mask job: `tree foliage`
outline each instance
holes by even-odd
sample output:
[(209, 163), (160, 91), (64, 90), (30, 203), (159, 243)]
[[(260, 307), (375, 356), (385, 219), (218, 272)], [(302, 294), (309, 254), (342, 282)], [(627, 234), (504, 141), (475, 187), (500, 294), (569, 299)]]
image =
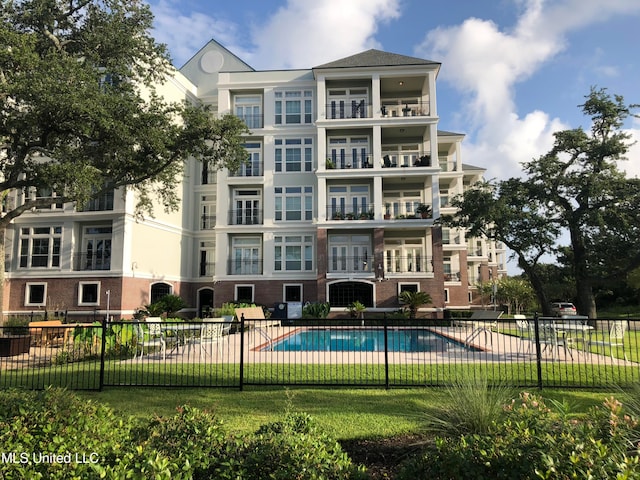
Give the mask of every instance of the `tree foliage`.
[[(640, 179), (626, 177), (618, 166), (631, 145), (630, 138), (622, 129), (625, 120), (631, 115), (635, 105), (626, 105), (621, 96), (608, 94), (606, 90), (593, 88), (580, 108), (591, 121), (590, 132), (578, 128), (556, 132), (554, 144), (549, 152), (523, 165), (524, 177), (476, 185), (452, 203), (460, 209), (458, 215), (442, 219), (444, 224), (467, 228), (471, 237), (479, 233), (504, 242), (518, 260), (518, 264), (529, 277), (544, 313), (549, 314), (549, 294), (541, 275), (540, 260), (546, 254), (559, 256), (571, 266), (576, 292), (576, 303), (579, 313), (596, 317), (593, 283), (625, 274), (640, 265), (640, 252), (637, 241), (640, 225)], [(570, 245), (559, 249), (558, 242), (566, 231)]]
[(139, 1), (121, 0), (31, 0), (20, 2), (3, 0), (0, 33), (0, 99), (2, 106), (0, 121), (0, 191), (23, 188), (27, 193), (24, 204), (13, 207), (0, 222), (0, 227), (25, 211), (63, 201), (83, 203), (98, 192), (131, 185), (138, 191), (141, 207), (148, 212), (151, 204), (150, 194), (158, 195), (166, 208), (173, 208), (178, 200), (175, 185), (184, 160), (191, 156), (219, 165), (237, 167), (246, 155), (237, 134), (247, 130), (235, 116), (215, 121), (206, 108), (194, 104), (166, 102), (158, 91), (158, 87), (167, 81), (172, 72), (165, 46), (156, 43), (148, 33), (152, 25), (152, 16), (148, 6)]
[(216, 118), (193, 98), (188, 101), (167, 101), (161, 91), (174, 74), (165, 46), (157, 43), (150, 34), (153, 18), (149, 7), (140, 0), (0, 0), (0, 192), (5, 200), (9, 191), (23, 191), (22, 202), (5, 203), (5, 214), (0, 220), (0, 236), (4, 241), (4, 230), (10, 222), (24, 212), (62, 202), (74, 202), (81, 207), (91, 198), (121, 188), (135, 188), (138, 200), (138, 212), (151, 214), (154, 199), (158, 199), (167, 210), (175, 208), (179, 199), (175, 185), (186, 160), (193, 157), (213, 166), (235, 169), (247, 158), (240, 135), (248, 131), (247, 126), (234, 116)]

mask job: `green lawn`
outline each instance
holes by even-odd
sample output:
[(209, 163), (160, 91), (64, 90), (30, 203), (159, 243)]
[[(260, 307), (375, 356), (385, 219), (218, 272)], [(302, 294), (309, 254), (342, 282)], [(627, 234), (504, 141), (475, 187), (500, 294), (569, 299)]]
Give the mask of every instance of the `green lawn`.
[[(324, 429), (335, 438), (342, 440), (349, 439), (390, 437), (419, 431), (426, 412), (443, 402), (447, 395), (440, 389), (400, 389), (392, 390), (370, 389), (296, 389), (274, 388), (249, 389), (242, 392), (220, 389), (109, 388), (101, 392), (77, 392), (80, 396), (107, 404), (124, 415), (129, 415), (144, 419), (157, 415), (172, 415), (178, 405), (186, 404), (215, 412), (225, 423), (230, 432), (248, 432), (269, 421), (278, 420), (287, 409), (308, 413), (314, 417)], [(600, 402), (611, 393), (563, 390), (559, 391), (544, 391), (542, 396), (566, 402), (575, 413), (584, 413), (590, 407)]]

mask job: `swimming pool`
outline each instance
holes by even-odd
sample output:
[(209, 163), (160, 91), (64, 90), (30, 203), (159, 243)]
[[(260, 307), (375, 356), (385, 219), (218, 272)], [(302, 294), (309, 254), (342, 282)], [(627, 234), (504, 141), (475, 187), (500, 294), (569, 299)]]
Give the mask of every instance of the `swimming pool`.
[[(384, 329), (332, 329), (314, 328), (299, 331), (273, 342), (271, 346), (271, 351), (286, 351), (290, 352), (307, 351), (338, 351), (361, 352), (373, 352), (384, 351)], [(478, 350), (424, 328), (388, 328), (387, 333), (388, 352), (432, 352), (455, 351), (476, 351)]]

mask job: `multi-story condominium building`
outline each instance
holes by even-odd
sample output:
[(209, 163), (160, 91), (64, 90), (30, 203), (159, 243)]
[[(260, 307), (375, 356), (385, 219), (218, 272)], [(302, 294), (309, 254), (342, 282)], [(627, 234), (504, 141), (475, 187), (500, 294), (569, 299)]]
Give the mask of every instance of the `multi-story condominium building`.
[(235, 114), (244, 120), (252, 133), (245, 138), (248, 160), (238, 171), (217, 170), (194, 159), (188, 166), (181, 184), (182, 204), (179, 211), (135, 222), (132, 194), (108, 196), (80, 209), (68, 204), (25, 215), (16, 220), (7, 240), (9, 295), (5, 295), (5, 312), (38, 308), (106, 311), (105, 291), (109, 290), (110, 314), (127, 317), (134, 309), (166, 293), (179, 294), (200, 317), (208, 307), (231, 301), (248, 301), (271, 306), (277, 303), (327, 301), (340, 311), (357, 299), (370, 308), (398, 309), (398, 294), (405, 289), (429, 292), (435, 309), (468, 308), (474, 303), (474, 284), (506, 274), (505, 247), (483, 238), (465, 239), (464, 231), (442, 228), (436, 223), (439, 215), (452, 212), (449, 200), (483, 176), (484, 169), (462, 163), (461, 149), (463, 135), (440, 130), (435, 88), (440, 63), (373, 50), (305, 70), (256, 71), (216, 42), (210, 40), (168, 83), (165, 94), (210, 104), (218, 114)]

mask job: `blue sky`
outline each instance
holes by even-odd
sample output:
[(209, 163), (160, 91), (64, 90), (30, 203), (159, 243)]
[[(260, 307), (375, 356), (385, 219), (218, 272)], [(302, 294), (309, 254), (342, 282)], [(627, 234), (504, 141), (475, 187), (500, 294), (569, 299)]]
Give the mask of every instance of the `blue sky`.
[[(155, 37), (169, 47), (175, 65), (180, 67), (210, 39), (215, 39), (257, 70), (308, 68), (372, 48), (439, 61), (442, 65), (437, 85), (441, 129), (464, 133), (463, 162), (487, 168), (487, 178), (504, 178), (520, 175), (520, 164), (544, 153), (551, 147), (553, 131), (580, 126), (589, 128), (588, 120), (582, 116), (578, 108), (591, 86), (606, 87), (610, 92), (623, 95), (628, 103), (640, 103), (640, 53), (640, 0), (455, 0), (451, 2), (416, 0), (236, 0), (225, 2), (205, 0), (150, 0), (156, 19)], [(620, 165), (632, 176), (640, 175), (640, 146), (635, 145), (629, 155), (631, 160)], [(640, 120), (630, 121), (626, 126), (634, 137), (640, 140)]]

